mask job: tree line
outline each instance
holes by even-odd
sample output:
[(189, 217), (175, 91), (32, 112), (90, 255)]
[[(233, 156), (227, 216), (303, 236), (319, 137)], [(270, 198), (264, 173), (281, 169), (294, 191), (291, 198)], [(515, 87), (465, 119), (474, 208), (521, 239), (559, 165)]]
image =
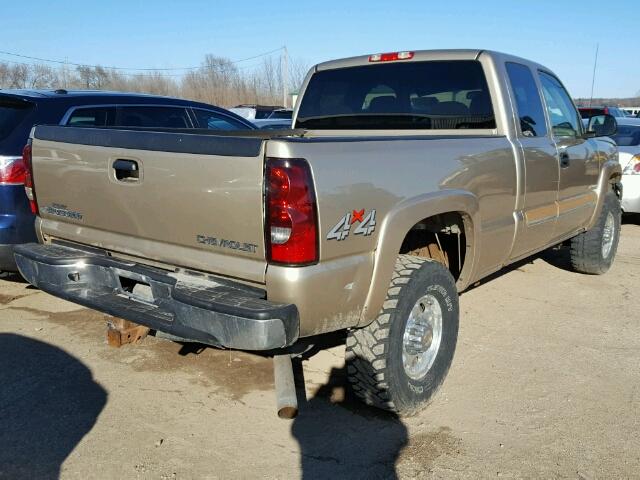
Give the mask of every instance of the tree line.
[[(266, 57), (257, 66), (249, 68), (239, 65), (224, 57), (207, 54), (198, 69), (176, 76), (157, 71), (137, 74), (129, 74), (103, 66), (79, 66), (71, 68), (65, 65), (54, 67), (44, 64), (9, 63), (0, 61), (0, 88), (37, 89), (95, 89), (145, 93), (177, 97), (199, 101), (228, 108), (240, 104), (258, 104), (279, 105), (283, 104), (283, 91), (282, 66), (279, 57)], [(301, 60), (290, 59), (288, 71), (288, 93), (299, 88), (308, 69), (307, 65)]]
[[(79, 66), (71, 68), (64, 65), (54, 67), (44, 64), (32, 64), (0, 62), (0, 89), (12, 88), (27, 89), (96, 89), (146, 93), (184, 98), (229, 108), (239, 104), (258, 104), (281, 105), (283, 101), (282, 66), (279, 58), (271, 56), (264, 58), (260, 64), (250, 70), (233, 62), (227, 58), (208, 53), (199, 68), (176, 77), (159, 71), (136, 74), (129, 74), (103, 66)], [(308, 70), (308, 64), (298, 59), (294, 59), (289, 62), (288, 75), (288, 87), (289, 93), (299, 88)], [(633, 98), (595, 98), (591, 100), (591, 105), (613, 105), (621, 107), (631, 107), (640, 106), (640, 92)], [(575, 100), (578, 105), (589, 105), (589, 99), (579, 98)]]
[(628, 98), (595, 98), (591, 99), (585, 98), (580, 98), (576, 99), (576, 104), (579, 106), (586, 106), (590, 105), (597, 106), (606, 106), (629, 107), (636, 107), (640, 106), (640, 91), (637, 96)]

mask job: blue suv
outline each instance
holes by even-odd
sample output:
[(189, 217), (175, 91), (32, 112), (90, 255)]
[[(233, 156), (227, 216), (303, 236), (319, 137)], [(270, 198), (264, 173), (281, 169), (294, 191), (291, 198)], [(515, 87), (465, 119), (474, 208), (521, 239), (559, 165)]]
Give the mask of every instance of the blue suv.
[(256, 129), (252, 123), (227, 110), (207, 104), (167, 97), (130, 93), (97, 91), (37, 90), (0, 90), (0, 271), (16, 271), (13, 255), (13, 245), (36, 241), (34, 217), (24, 190), (26, 168), (22, 159), (22, 151), (27, 141), (32, 127), (37, 124), (58, 124), (62, 125), (108, 127), (197, 128), (223, 130)]

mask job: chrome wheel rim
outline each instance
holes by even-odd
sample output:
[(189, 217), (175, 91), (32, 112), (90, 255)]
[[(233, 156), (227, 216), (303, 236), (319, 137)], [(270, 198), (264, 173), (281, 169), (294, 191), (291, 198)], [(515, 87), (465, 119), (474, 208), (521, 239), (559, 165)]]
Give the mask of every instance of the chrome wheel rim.
[(613, 246), (615, 233), (615, 220), (613, 214), (610, 212), (608, 212), (605, 222), (603, 232), (602, 251), (602, 255), (603, 259), (608, 258), (611, 252)]
[(418, 380), (424, 377), (432, 367), (437, 355), (442, 339), (442, 311), (439, 301), (432, 295), (427, 294), (418, 299), (411, 311), (404, 330), (403, 341), (402, 359), (405, 372), (411, 379)]

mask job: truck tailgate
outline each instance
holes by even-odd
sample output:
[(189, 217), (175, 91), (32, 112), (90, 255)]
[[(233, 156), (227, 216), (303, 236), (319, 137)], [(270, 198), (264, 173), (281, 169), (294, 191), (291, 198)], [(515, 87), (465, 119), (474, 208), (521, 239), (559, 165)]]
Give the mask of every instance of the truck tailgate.
[(196, 269), (263, 283), (266, 264), (264, 247), (262, 190), (264, 140), (260, 138), (198, 134), (40, 126), (35, 129), (33, 143), (33, 174), (43, 234), (107, 249), (115, 254), (124, 254), (176, 266)]

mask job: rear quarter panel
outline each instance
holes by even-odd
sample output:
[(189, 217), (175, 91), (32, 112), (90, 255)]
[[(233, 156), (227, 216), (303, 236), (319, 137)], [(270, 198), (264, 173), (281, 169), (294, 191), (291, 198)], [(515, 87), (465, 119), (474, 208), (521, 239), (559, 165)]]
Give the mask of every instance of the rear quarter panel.
[[(406, 205), (428, 193), (464, 191), (477, 199), (478, 210), (476, 216), (480, 244), (473, 247), (480, 253), (474, 261), (476, 271), (485, 271), (487, 267), (505, 261), (512, 246), (515, 222), (513, 215), (517, 193), (516, 168), (511, 144), (506, 137), (494, 136), (440, 136), (400, 137), (310, 138), (269, 141), (267, 148), (267, 157), (304, 158), (310, 162), (318, 198), (320, 237), (320, 261), (318, 265), (297, 269), (268, 266), (266, 280), (270, 299), (296, 303), (300, 310), (302, 336), (355, 325), (377, 313), (363, 311), (372, 280), (376, 257), (384, 247), (386, 261), (395, 260), (406, 231), (387, 231), (382, 245), (380, 236), (384, 225)], [(376, 213), (376, 225), (371, 235), (358, 235), (354, 233), (359, 222), (351, 225), (349, 235), (343, 240), (327, 239), (329, 232), (348, 214), (354, 212), (364, 211), (364, 217), (374, 209)], [(431, 213), (429, 202), (425, 199), (424, 208), (412, 207), (416, 217), (408, 228)]]

